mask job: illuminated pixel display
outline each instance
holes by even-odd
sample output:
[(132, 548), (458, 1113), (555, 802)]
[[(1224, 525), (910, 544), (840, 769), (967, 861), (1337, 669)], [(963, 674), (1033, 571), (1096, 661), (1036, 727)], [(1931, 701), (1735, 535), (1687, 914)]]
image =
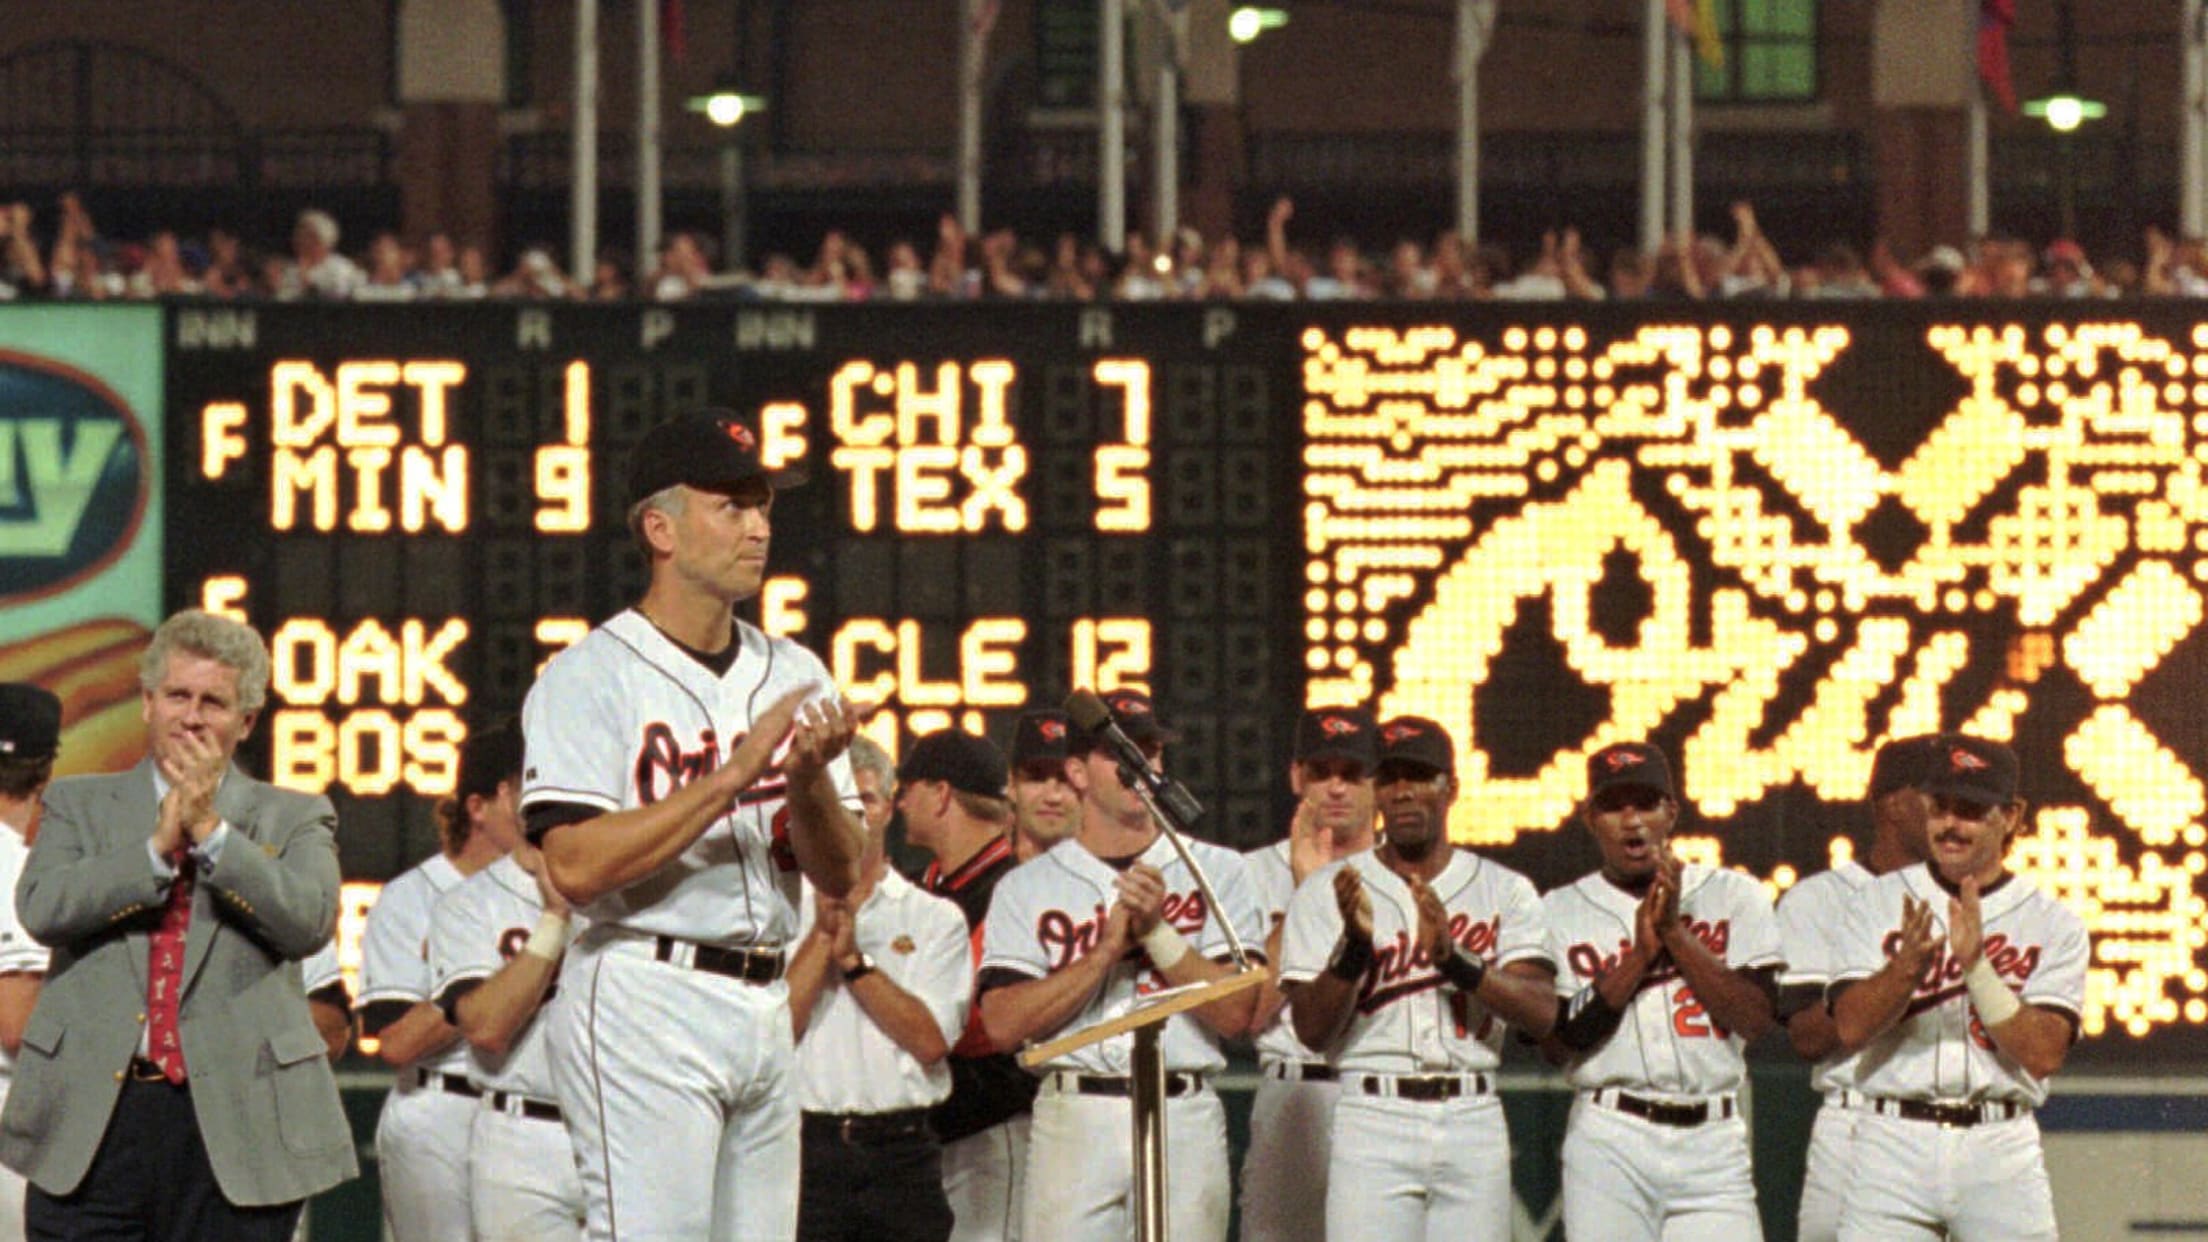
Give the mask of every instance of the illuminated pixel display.
[[(1474, 334), (1443, 326), (1383, 325), (1303, 332), (1306, 659), (1311, 703), (1358, 701), (1440, 719), (1458, 739), (1465, 794), (1452, 813), (1452, 836), (1477, 846), (1512, 846), (1570, 821), (1589, 752), (1615, 741), (1660, 737), (1681, 762), (1684, 797), (1715, 832), (1694, 832), (1683, 849), (1703, 862), (1742, 862), (1784, 888), (1820, 859), (1776, 859), (1756, 842), (1776, 794), (1802, 791), (1834, 807), (1861, 799), (1879, 741), (1949, 727), (2012, 741), (2024, 755), (2032, 810), (2012, 862), (2086, 916), (2097, 943), (2085, 1027), (2133, 1032), (2208, 1018), (2201, 875), (2208, 867), (2198, 733), (2174, 715), (2202, 671), (2197, 647), (2176, 659), (2201, 624), (2208, 567), (2208, 328), (2170, 337), (2131, 323), (1918, 325), (1921, 389), (1895, 388), (1884, 411), (1837, 407), (1826, 378), (1867, 346), (1847, 324), (1527, 325)], [(1543, 685), (1548, 702), (1482, 702), (1482, 688)], [(1879, 451), (1859, 439), (1859, 425), (1888, 417)], [(1892, 365), (1897, 342), (1879, 342), (1866, 366)]]
[(1542, 321), (1481, 307), (1441, 324), (1413, 308), (969, 306), (942, 308), (698, 306), (173, 309), (167, 601), (233, 612), (271, 636), (277, 681), (252, 757), (281, 782), (336, 797), (348, 879), (385, 879), (435, 848), (430, 804), (450, 791), (466, 730), (517, 705), (542, 663), (639, 593), (643, 575), (620, 512), (628, 448), (664, 414), (715, 403), (755, 417), (764, 458), (812, 480), (777, 499), (771, 575), (749, 618), (810, 645), (854, 699), (887, 704), (867, 729), (889, 748), (952, 723), (1007, 738), (1012, 716), (1078, 687), (1148, 686), (1182, 735), (1167, 761), (1207, 804), (1206, 835), (1245, 848), (1277, 839), (1288, 819), (1287, 745), (1298, 708), (1346, 702), (1436, 717), (1457, 737), (1463, 788), (1451, 832), (1550, 886), (1596, 865), (1575, 817), (1586, 753), (1613, 739), (1651, 737), (1678, 759), (1689, 809), (1677, 848), (1690, 859), (1744, 867), (1777, 891), (1853, 852), (1871, 750), (1890, 735), (1965, 727), (2012, 740), (2024, 757), (2031, 816), (2012, 861), (2087, 915), (2097, 936), (2088, 1027), (2183, 1042), (2208, 1020), (2208, 722), (2192, 706), (2208, 653), (2208, 331), (2181, 319), (1942, 318), (1932, 307), (1787, 307), (1648, 321), (1615, 306)]

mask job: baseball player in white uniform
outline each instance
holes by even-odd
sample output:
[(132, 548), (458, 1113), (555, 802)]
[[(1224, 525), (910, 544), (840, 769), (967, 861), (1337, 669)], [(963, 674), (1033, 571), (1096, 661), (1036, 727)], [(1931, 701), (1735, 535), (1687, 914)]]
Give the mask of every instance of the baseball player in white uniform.
[[(41, 687), (23, 683), (0, 684), (0, 1103), (4, 1105), (23, 1031), (37, 1000), (50, 957), (49, 950), (25, 932), (17, 912), (15, 892), (30, 851), (25, 838), (38, 814), (40, 793), (49, 781), (58, 750), (62, 713), (58, 697)], [(25, 1236), (24, 1207), (28, 1184), (21, 1174), (0, 1165), (0, 1242), (12, 1242)]]
[(1010, 793), (1015, 814), (1013, 837), (1017, 861), (1025, 862), (1073, 835), (1080, 821), (1080, 796), (1068, 779), (1066, 771), (1071, 724), (1062, 711), (1040, 710), (1023, 713), (1016, 724), (1010, 758)]
[[(1209, 910), (1191, 873), (1120, 776), (1116, 760), (1077, 727), (1066, 771), (1083, 798), (1078, 835), (1009, 873), (997, 886), (985, 926), (980, 992), (984, 1026), (995, 1046), (1009, 1049), (1124, 1014), (1148, 993), (1231, 974), (1227, 919), (1246, 945), (1257, 945), (1263, 926), (1240, 854), (1198, 841), (1188, 841), (1189, 852), (1208, 877), (1222, 908)], [(1134, 1232), (1130, 1080), (1133, 1037), (1126, 1034), (1049, 1061), (1034, 1107), (1022, 1229), (1026, 1242), (1122, 1242)], [(1167, 1019), (1160, 1046), (1167, 1077), (1166, 1140), (1171, 1156), (1166, 1198), (1170, 1234), (1179, 1242), (1222, 1242), (1229, 1221), (1230, 1189), (1224, 1110), (1208, 1079), (1226, 1065), (1218, 1041), (1246, 1032), (1255, 995), (1247, 990)], [(1155, 759), (1171, 736), (1158, 722), (1147, 696), (1124, 688), (1102, 696), (1116, 724)]]
[(1448, 842), (1446, 818), (1457, 791), (1453, 745), (1440, 724), (1408, 716), (1384, 724), (1377, 781), (1387, 843), (1332, 864), (1299, 888), (1289, 906), (1282, 972), (1295, 1028), (1308, 1047), (1324, 1048), (1341, 1075), (1324, 1212), (1325, 1236), (1337, 1239), (1510, 1241), (1512, 1196), (1510, 1147), (1495, 1080), (1506, 1024), (1538, 1039), (1550, 1032), (1558, 1008), (1540, 899), (1527, 878)]
[(1556, 985), (1566, 1007), (1544, 1048), (1577, 1092), (1563, 1149), (1563, 1193), (1566, 1236), (1612, 1242), (1738, 1242), (1761, 1237), (1747, 1133), (1736, 1097), (1745, 1075), (1744, 1046), (1772, 1026), (1776, 975), (1783, 963), (1776, 921), (1762, 887), (1744, 873), (1679, 864), (1667, 847), (1679, 811), (1668, 762), (1660, 750), (1641, 743), (1620, 743), (1598, 750), (1589, 760), (1589, 788), (1583, 815), (1604, 860), (1599, 870), (1544, 897), (1552, 959), (1560, 967)]
[(444, 850), (385, 884), (369, 914), (362, 940), (361, 993), (357, 1001), (363, 1033), (379, 1039), (378, 1057), (399, 1070), (378, 1122), (376, 1142), (384, 1217), (393, 1242), (467, 1242), (471, 1235), (469, 1136), (481, 1092), (471, 1080), (468, 1048), (435, 1002), (428, 953), (434, 908), (446, 894), (508, 853), (521, 840), (519, 819), (497, 796), (498, 774), (516, 749), (510, 729), (493, 729), (473, 734), (463, 746), (456, 794), (438, 807)]
[(2007, 872), (2002, 861), (2011, 837), (2024, 821), (2016, 757), (2004, 744), (1948, 734), (1927, 787), (1932, 797), (1928, 861), (1879, 877), (1851, 907), (1832, 993), (1834, 1021), (1843, 1050), (1860, 1053), (1854, 1083), (1860, 1114), (1854, 1134), (1854, 1164), (1838, 1237), (1861, 1242), (1948, 1238), (1960, 1242), (2033, 1242), (2058, 1236), (2034, 1111), (2077, 1036), (2091, 946), (2082, 919), (2052, 898)]
[(1785, 894), (1776, 908), (1786, 966), (1781, 976), (1777, 1008), (1796, 1053), (1813, 1063), (1812, 1086), (1824, 1098), (1812, 1128), (1798, 1218), (1797, 1242), (1834, 1242), (1852, 1167), (1852, 1136), (1859, 1115), (1852, 1090), (1858, 1057), (1841, 1051), (1824, 994), (1836, 971), (1842, 936), (1849, 914), (1874, 879), (1924, 858), (1930, 799), (1923, 791), (1937, 739), (1929, 735), (1888, 741), (1875, 754), (1867, 792), (1873, 832), (1860, 862), (1851, 860), (1801, 881)]
[(310, 1013), (333, 1061), (342, 1057), (351, 1040), (352, 1022), (352, 998), (344, 979), (335, 939), (301, 963), (302, 983), (308, 999)]
[[(1284, 1242), (1324, 1238), (1332, 1116), (1338, 1092), (1335, 1067), (1298, 1040), (1277, 981), (1262, 988), (1253, 1018), (1262, 1076), (1255, 1093), (1240, 1186), (1240, 1236), (1243, 1242)], [(1287, 838), (1244, 855), (1269, 933), (1265, 955), (1279, 977), (1284, 922), (1292, 893), (1309, 875), (1333, 861), (1370, 848), (1373, 842), (1374, 774), (1378, 761), (1377, 729), (1369, 712), (1361, 708), (1330, 708), (1304, 711), (1297, 724), (1288, 778), (1299, 803)]]
[(735, 619), (734, 605), (758, 593), (765, 575), (775, 488), (796, 480), (764, 469), (753, 429), (734, 414), (705, 410), (656, 425), (638, 445), (629, 471), (630, 527), (651, 568), (645, 597), (551, 660), (523, 710), (527, 752), (523, 799), (529, 834), (542, 848), (551, 880), (589, 924), (568, 950), (550, 1020), (552, 1078), (586, 1190), (589, 1237), (604, 1242), (784, 1242), (795, 1231), (799, 1143), (784, 953), (796, 931), (799, 873), (833, 897), (851, 890), (865, 839), (846, 751), (859, 719), (814, 654)]

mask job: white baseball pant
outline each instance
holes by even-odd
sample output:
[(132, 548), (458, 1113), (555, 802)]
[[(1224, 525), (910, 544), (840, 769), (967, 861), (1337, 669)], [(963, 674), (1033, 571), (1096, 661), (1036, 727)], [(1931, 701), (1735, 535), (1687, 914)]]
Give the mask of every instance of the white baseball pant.
[[(395, 1086), (383, 1105), (376, 1130), (375, 1144), (384, 1221), (391, 1242), (470, 1242), (468, 1134), (479, 1100), (437, 1086)], [(417, 1081), (419, 1070), (401, 1070), (401, 1083)]]
[[(0, 1242), (19, 1242), (26, 1234), (25, 1209), (28, 1183), (26, 1179), (12, 1169), (0, 1165)], [(0, 1108), (4, 1108), (11, 1080), (7, 1074), (0, 1073)]]
[(583, 1189), (568, 1136), (562, 1122), (530, 1117), (494, 1107), (488, 1095), (473, 1119), (470, 1144), (471, 1189), (470, 1198), (475, 1242), (572, 1242), (582, 1236), (585, 1211)]
[[(1022, 1230), (1024, 1242), (1125, 1242), (1135, 1231), (1131, 1100), (1062, 1091), (1054, 1076), (1046, 1079), (1034, 1106)], [(1210, 1087), (1165, 1101), (1167, 1216), (1170, 1236), (1177, 1242), (1225, 1242), (1231, 1199), (1224, 1108)]]
[(1842, 1242), (1908, 1242), (1943, 1239), (1955, 1242), (2051, 1242), (2059, 1236), (2036, 1121), (2029, 1115), (1960, 1129), (1861, 1111), (1855, 1129), (1855, 1167), (1838, 1234)]
[(1588, 1092), (1581, 1092), (1571, 1110), (1562, 1158), (1565, 1231), (1568, 1238), (1607, 1242), (1760, 1242), (1762, 1232), (1756, 1202), (1746, 1124), (1738, 1115), (1689, 1127), (1661, 1125), (1594, 1103)]
[(1270, 1065), (1255, 1091), (1250, 1122), (1250, 1141), (1242, 1166), (1239, 1242), (1324, 1242), (1333, 1113), (1339, 1084), (1329, 1081), (1292, 1081), (1274, 1077), (1279, 1068)]
[(1031, 1117), (1025, 1113), (942, 1146), (943, 1186), (955, 1217), (950, 1242), (1021, 1242), (1020, 1218), (1030, 1140)]
[(800, 1164), (799, 1115), (790, 1074), (793, 1044), (787, 989), (779, 980), (762, 986), (651, 959), (651, 940), (584, 938), (571, 948), (560, 979), (561, 1003), (552, 1011), (550, 1062), (587, 1202), (587, 1234), (593, 1242), (785, 1242), (795, 1234)]
[(1798, 1215), (1797, 1242), (1837, 1242), (1842, 1214), (1854, 1166), (1854, 1132), (1860, 1114), (1838, 1105), (1839, 1093), (1835, 1092), (1820, 1106), (1814, 1119), (1806, 1161), (1805, 1176)]
[(1513, 1199), (1508, 1135), (1500, 1102), (1492, 1093), (1436, 1102), (1365, 1096), (1352, 1075), (1335, 1108), (1329, 1189), (1324, 1216), (1328, 1238), (1400, 1242), (1510, 1242)]

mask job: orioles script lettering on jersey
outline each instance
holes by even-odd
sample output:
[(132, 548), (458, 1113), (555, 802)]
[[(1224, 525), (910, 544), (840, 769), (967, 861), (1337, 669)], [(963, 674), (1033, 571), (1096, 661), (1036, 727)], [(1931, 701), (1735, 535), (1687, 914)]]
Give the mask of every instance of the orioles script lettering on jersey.
[[(1620, 937), (1616, 953), (1601, 955), (1591, 942), (1574, 943), (1567, 951), (1567, 961), (1575, 975), (1584, 978), (1598, 977), (1617, 965), (1621, 957), (1632, 948), (1632, 940)], [(1722, 919), (1710, 922), (1682, 915), (1681, 920), (1691, 935), (1703, 943), (1712, 955), (1724, 960), (1730, 940), (1730, 919)], [(1644, 982), (1658, 980), (1662, 967), (1647, 974)], [(1678, 972), (1674, 969), (1660, 974), (1663, 979), (1675, 978)]]
[[(1069, 912), (1054, 909), (1044, 911), (1037, 919), (1036, 934), (1038, 942), (1051, 956), (1051, 971), (1055, 972), (1088, 953), (1096, 946), (1109, 913), (1101, 903), (1095, 906), (1089, 919), (1076, 923)], [(1193, 936), (1202, 931), (1207, 922), (1208, 913), (1201, 891), (1186, 893), (1168, 893), (1161, 904), (1160, 918), (1185, 936)]]
[[(1998, 975), (2023, 983), (2028, 982), (2038, 967), (2042, 950), (2036, 945), (2021, 947), (2012, 944), (2005, 934), (1995, 933), (1985, 937), (1981, 954)], [(1941, 942), (1934, 945), (1931, 958), (1917, 983), (1916, 994), (1921, 996), (1960, 984), (1966, 969), (1960, 960), (1952, 956), (1946, 943)], [(1899, 950), (1902, 933), (1897, 929), (1887, 933), (1883, 943), (1884, 952), (1890, 957)]]
[(718, 765), (720, 751), (716, 732), (710, 728), (700, 729), (697, 750), (683, 751), (671, 727), (663, 722), (653, 721), (646, 726), (635, 764), (635, 780), (639, 798), (646, 805), (654, 804), (682, 787), (714, 770)]
[[(1368, 973), (1357, 1002), (1358, 1011), (1369, 1014), (1397, 999), (1439, 986), (1442, 979), (1424, 948), (1414, 946), (1409, 931), (1399, 928), (1390, 939), (1376, 946), (1374, 968)], [(1450, 939), (1470, 953), (1483, 959), (1491, 956), (1501, 928), (1500, 914), (1476, 923), (1467, 913), (1452, 913), (1449, 922)]]

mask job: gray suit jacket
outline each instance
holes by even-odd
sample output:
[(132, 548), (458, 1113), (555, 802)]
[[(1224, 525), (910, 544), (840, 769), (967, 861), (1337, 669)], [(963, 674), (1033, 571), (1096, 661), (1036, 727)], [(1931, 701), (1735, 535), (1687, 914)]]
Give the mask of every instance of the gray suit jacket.
[[(221, 1191), (233, 1205), (254, 1206), (300, 1201), (357, 1174), (354, 1145), (326, 1053), (305, 1001), (298, 962), (329, 941), (337, 918), (340, 879), (331, 802), (254, 781), (232, 768), (220, 785), (214, 805), (231, 830), (216, 866), (197, 884), (186, 943), (180, 1033), (197, 1121)], [(98, 1149), (144, 1027), (151, 937), (166, 899), (147, 850), (157, 813), (150, 763), (124, 774), (57, 779), (47, 790), (40, 830), (15, 896), (28, 933), (54, 950), (43, 990), (29, 1021), (0, 1127), (0, 1160), (49, 1193), (66, 1196), (80, 1185)]]

